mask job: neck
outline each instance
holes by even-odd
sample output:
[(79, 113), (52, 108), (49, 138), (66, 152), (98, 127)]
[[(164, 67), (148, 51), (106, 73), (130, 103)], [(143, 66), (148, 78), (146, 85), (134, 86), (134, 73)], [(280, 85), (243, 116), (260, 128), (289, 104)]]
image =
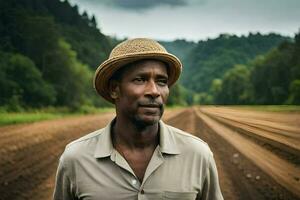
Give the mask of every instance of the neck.
[(126, 121), (121, 119), (121, 118), (116, 117), (116, 119), (115, 123), (112, 128), (112, 134), (113, 144), (116, 146), (122, 146), (133, 150), (134, 149), (139, 149), (152, 148), (157, 146), (159, 142), (159, 138), (158, 134), (159, 130), (159, 124), (157, 123), (150, 125), (144, 126), (140, 126), (131, 122)]

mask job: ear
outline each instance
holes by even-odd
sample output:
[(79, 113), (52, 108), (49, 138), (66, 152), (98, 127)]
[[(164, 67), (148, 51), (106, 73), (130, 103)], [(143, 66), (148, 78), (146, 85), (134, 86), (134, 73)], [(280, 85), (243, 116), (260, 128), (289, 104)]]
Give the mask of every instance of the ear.
[(115, 100), (119, 97), (120, 91), (119, 86), (119, 82), (115, 80), (112, 80), (109, 85), (109, 91), (111, 98)]

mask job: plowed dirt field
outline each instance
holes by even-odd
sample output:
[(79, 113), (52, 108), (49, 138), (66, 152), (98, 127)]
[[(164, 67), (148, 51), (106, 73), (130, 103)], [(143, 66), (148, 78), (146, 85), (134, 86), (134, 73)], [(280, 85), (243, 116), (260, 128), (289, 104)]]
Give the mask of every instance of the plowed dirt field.
[[(163, 118), (166, 123), (192, 133), (208, 143), (214, 154), (218, 169), (220, 182), (224, 198), (232, 200), (289, 199), (300, 199), (300, 113), (277, 113), (256, 111), (226, 107), (211, 107), (197, 107), (173, 110), (167, 110)], [(46, 121), (29, 124), (0, 127), (0, 200), (52, 200), (52, 195), (58, 159), (67, 143), (88, 133), (103, 127), (114, 117), (114, 113), (107, 113), (99, 115), (93, 115)]]

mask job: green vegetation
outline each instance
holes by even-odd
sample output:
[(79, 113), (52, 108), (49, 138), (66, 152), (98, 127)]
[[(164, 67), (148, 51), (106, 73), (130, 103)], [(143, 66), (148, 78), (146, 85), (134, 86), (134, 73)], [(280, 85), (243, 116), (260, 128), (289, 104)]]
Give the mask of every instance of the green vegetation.
[(261, 35), (260, 33), (254, 34), (251, 33), (247, 36), (238, 37), (234, 35), (222, 34), (218, 38), (205, 41), (199, 41), (198, 43), (188, 42), (184, 40), (178, 40), (168, 43), (163, 43), (169, 51), (180, 57), (183, 62), (183, 73), (179, 83), (177, 83), (176, 89), (173, 89), (176, 95), (171, 96), (170, 104), (178, 103), (182, 105), (201, 104), (239, 105), (244, 104), (299, 104), (300, 100), (299, 89), (300, 91), (299, 72), (299, 65), (297, 59), (299, 59), (299, 47), (297, 47), (297, 34), (295, 39), (285, 37), (275, 34)]
[(5, 112), (3, 106), (0, 110), (0, 126), (15, 124), (29, 123), (46, 120), (57, 119), (68, 117), (74, 117), (89, 114), (97, 114), (109, 112), (114, 112), (114, 108), (98, 108), (87, 106), (83, 106), (75, 112), (73, 112), (68, 108), (67, 107), (61, 108), (57, 108), (51, 107), (40, 109), (33, 109), (25, 111), (19, 112)]
[(163, 45), (168, 51), (169, 52), (175, 55), (184, 63), (186, 62), (184, 61), (186, 58), (192, 51), (197, 45), (197, 43), (189, 41), (183, 40), (183, 39), (181, 40), (176, 40), (171, 42), (159, 41), (159, 43)]
[[(213, 40), (201, 41), (191, 49), (184, 59), (184, 72), (179, 84), (180, 90), (176, 90), (175, 101), (170, 102), (179, 102), (184, 105), (187, 104), (208, 104), (231, 105), (247, 105), (252, 104), (257, 105), (261, 104), (268, 105), (300, 105), (300, 33), (295, 34), (295, 38), (287, 38), (274, 34), (265, 35), (257, 34), (250, 34), (246, 37), (244, 36), (240, 37), (229, 35), (221, 35), (217, 38)], [(185, 49), (181, 43), (181, 49)], [(177, 49), (171, 46), (173, 50)], [(188, 41), (185, 45), (189, 45)]]
[(222, 79), (219, 90), (214, 97), (215, 97), (214, 102), (218, 104), (253, 104), (276, 105), (282, 105), (289, 104), (300, 105), (300, 32), (295, 36), (294, 41), (285, 41), (265, 54), (257, 57), (252, 61), (243, 66), (235, 67), (226, 72)]
[(244, 65), (236, 65), (235, 67), (230, 69), (224, 74), (223, 79), (218, 81), (220, 82), (216, 86), (216, 78), (212, 85), (212, 87), (213, 101), (217, 104), (246, 104), (249, 98), (251, 98), (251, 94), (248, 92), (251, 90), (250, 79), (250, 72), (248, 68)]
[(53, 114), (55, 113), (0, 113), (0, 126), (13, 124), (30, 123), (38, 121), (48, 120), (52, 119), (56, 119), (61, 118), (66, 116), (65, 114), (59, 113)]
[[(0, 105), (6, 112), (21, 112), (36, 109), (41, 110), (46, 107), (66, 107), (71, 113), (93, 113), (96, 107), (112, 107), (112, 105), (97, 95), (92, 86), (94, 72), (100, 63), (107, 58), (113, 46), (120, 42), (116, 39), (102, 34), (98, 27), (94, 16), (88, 16), (86, 12), (79, 14), (77, 5), (71, 6), (67, 0), (12, 0), (8, 1), (0, 1)], [(258, 33), (239, 37), (234, 35), (222, 34), (217, 38), (204, 41), (194, 42), (183, 40), (176, 40), (172, 42), (161, 41), (168, 51), (178, 56), (183, 63), (183, 74), (178, 83), (172, 87), (168, 102), (168, 106), (202, 104), (234, 105), (238, 104), (251, 105), (261, 104), (268, 105), (281, 104), (300, 105), (300, 31), (293, 39), (274, 34), (262, 35)]]
[(182, 79), (182, 82), (185, 87), (198, 93), (208, 93), (213, 80), (217, 78), (222, 78), (226, 71), (238, 64), (245, 64), (253, 59), (258, 55), (263, 54), (275, 47), (282, 42), (288, 39), (276, 34), (262, 35), (258, 33), (254, 34), (250, 34), (247, 36), (238, 37), (234, 35), (223, 34), (215, 39), (209, 39), (206, 41), (199, 41), (197, 45), (184, 60), (185, 67)]
[(70, 108), (74, 111), (78, 110), (82, 105), (106, 107), (110, 105), (104, 101), (101, 97), (97, 96), (92, 87), (92, 81), (95, 68), (107, 57), (115, 40), (103, 35), (96, 26), (95, 16), (89, 17), (85, 12), (80, 16), (77, 6), (71, 6), (68, 1), (50, 0), (26, 0), (22, 1), (12, 0), (10, 1), (0, 1), (0, 87), (1, 93), (0, 102), (0, 106), (5, 106), (12, 111), (17, 111), (23, 108), (41, 108), (49, 106), (53, 106), (58, 107), (65, 106)]

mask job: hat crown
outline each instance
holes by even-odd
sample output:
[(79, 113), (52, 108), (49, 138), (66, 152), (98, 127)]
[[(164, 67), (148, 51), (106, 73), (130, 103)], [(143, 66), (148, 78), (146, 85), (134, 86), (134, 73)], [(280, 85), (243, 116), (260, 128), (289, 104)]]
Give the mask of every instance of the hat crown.
[(113, 58), (122, 56), (127, 55), (134, 54), (138, 54), (150, 52), (165, 53), (167, 53), (166, 49), (161, 45), (157, 42), (151, 39), (145, 38), (137, 38), (135, 39), (127, 40), (121, 43), (114, 48), (111, 52), (109, 57), (110, 59)]

